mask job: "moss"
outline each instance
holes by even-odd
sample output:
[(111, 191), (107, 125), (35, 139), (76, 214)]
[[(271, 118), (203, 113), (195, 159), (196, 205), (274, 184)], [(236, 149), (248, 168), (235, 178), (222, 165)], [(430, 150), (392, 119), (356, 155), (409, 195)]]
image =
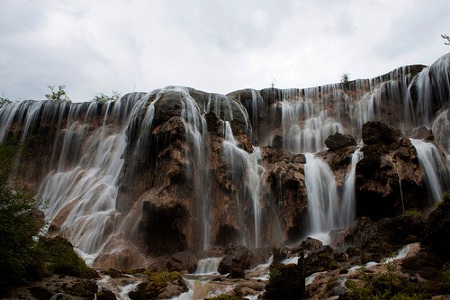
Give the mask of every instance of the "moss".
[(65, 239), (60, 237), (56, 237), (54, 238), (41, 238), (38, 244), (42, 258), (45, 261), (50, 272), (58, 274), (67, 275), (83, 278), (95, 278), (99, 276), (96, 271), (86, 265), (82, 258), (77, 255), (73, 248), (72, 244)]
[(146, 282), (139, 284), (136, 290), (129, 293), (128, 296), (133, 300), (147, 299), (151, 299), (155, 298), (164, 291), (167, 286), (169, 282), (175, 282), (179, 285), (184, 285), (184, 282), (182, 280), (181, 273), (177, 272), (146, 272), (148, 278)]
[(265, 299), (302, 299), (305, 292), (305, 284), (301, 269), (299, 269), (298, 265), (292, 264), (286, 265), (280, 264), (276, 264), (271, 266), (269, 277), (269, 281), (266, 287)]

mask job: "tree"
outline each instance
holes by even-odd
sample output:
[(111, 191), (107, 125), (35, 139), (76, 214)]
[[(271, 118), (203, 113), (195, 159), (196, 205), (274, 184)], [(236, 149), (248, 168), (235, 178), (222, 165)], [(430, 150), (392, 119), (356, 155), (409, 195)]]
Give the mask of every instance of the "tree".
[(49, 100), (55, 100), (65, 102), (71, 102), (71, 100), (67, 95), (66, 91), (65, 90), (65, 85), (61, 85), (59, 86), (57, 91), (55, 91), (55, 86), (52, 86), (48, 85), (48, 87), (51, 91), (51, 93), (50, 94), (46, 94), (45, 97)]
[(449, 35), (440, 34), (442, 35), (440, 36), (449, 42), (444, 43), (446, 44), (444, 45), (450, 45), (450, 39)]
[(112, 91), (112, 95), (110, 96), (107, 95), (102, 93), (98, 93), (93, 99), (93, 101), (100, 103), (104, 103), (110, 101), (116, 101), (120, 98), (120, 94), (116, 91)]
[(340, 82), (343, 84), (348, 84), (350, 81), (350, 73), (343, 73), (341, 76)]
[(11, 165), (16, 152), (16, 147), (4, 144), (0, 144), (0, 156), (2, 159), (0, 165), (0, 267), (0, 297), (4, 295), (12, 286), (23, 283), (37, 275), (42, 267), (35, 258), (35, 242), (33, 238), (38, 232), (40, 225), (32, 215), (35, 204), (33, 197), (12, 189), (7, 186), (7, 180)]

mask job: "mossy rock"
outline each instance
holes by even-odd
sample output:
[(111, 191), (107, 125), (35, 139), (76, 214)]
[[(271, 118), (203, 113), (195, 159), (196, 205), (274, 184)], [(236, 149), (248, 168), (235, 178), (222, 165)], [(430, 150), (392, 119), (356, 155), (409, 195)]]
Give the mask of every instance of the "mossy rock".
[(264, 299), (284, 299), (288, 300), (293, 299), (303, 299), (305, 291), (305, 280), (301, 269), (298, 265), (292, 264), (285, 265), (283, 264), (275, 264), (270, 267), (269, 281), (266, 287), (266, 291), (264, 295)]
[(138, 285), (135, 291), (131, 291), (128, 295), (132, 300), (138, 300), (151, 299), (155, 298), (163, 292), (170, 282), (182, 287), (187, 290), (184, 282), (179, 272), (147, 272), (148, 278), (146, 282), (143, 282)]

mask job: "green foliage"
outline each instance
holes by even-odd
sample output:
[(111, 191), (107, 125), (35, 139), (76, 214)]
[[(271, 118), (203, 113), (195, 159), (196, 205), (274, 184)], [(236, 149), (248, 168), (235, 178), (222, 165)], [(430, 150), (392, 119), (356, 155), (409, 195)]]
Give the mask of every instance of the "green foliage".
[(386, 264), (387, 273), (379, 274), (368, 273), (363, 270), (358, 272), (357, 279), (348, 280), (345, 285), (349, 288), (349, 292), (344, 299), (359, 300), (365, 299), (370, 300), (387, 300), (389, 299), (406, 300), (431, 299), (431, 296), (448, 293), (450, 286), (450, 281), (445, 281), (450, 279), (450, 267), (444, 267), (440, 277), (439, 281), (430, 281), (418, 282), (402, 276), (396, 273), (396, 268), (395, 264)]
[(0, 298), (4, 295), (14, 286), (38, 279), (56, 272), (62, 274), (92, 278), (96, 272), (86, 266), (84, 262), (74, 251), (71, 244), (61, 238), (49, 239), (42, 238), (37, 243), (35, 238), (42, 224), (33, 214), (36, 204), (34, 198), (17, 190), (11, 189), (7, 184), (8, 176), (17, 148), (6, 144), (0, 144), (0, 264)]
[(99, 93), (93, 98), (93, 101), (100, 103), (104, 103), (110, 101), (116, 101), (120, 98), (120, 94), (116, 91), (113, 91), (111, 96), (105, 95), (107, 94)]
[(305, 290), (305, 284), (301, 269), (298, 265), (294, 264), (290, 264), (286, 265), (282, 264), (273, 264), (270, 269), (269, 277), (269, 281), (266, 286), (265, 299), (300, 299), (303, 297)]
[(0, 266), (0, 296), (6, 292), (12, 285), (26, 282), (34, 277), (33, 272), (29, 272), (36, 264), (35, 257), (36, 253), (33, 238), (37, 233), (40, 225), (32, 216), (32, 211), (35, 205), (34, 199), (30, 196), (20, 192), (10, 189), (7, 185), (8, 174), (16, 151), (14, 147), (0, 143), (0, 155), (1, 159), (0, 166)]
[(343, 73), (341, 76), (340, 81), (342, 84), (347, 85), (349, 84), (350, 80), (350, 73)]
[(0, 106), (3, 104), (12, 102), (7, 98), (3, 96), (1, 96), (0, 99)]
[(37, 247), (41, 256), (40, 258), (45, 262), (47, 270), (51, 273), (74, 276), (84, 278), (94, 278), (98, 277), (97, 273), (92, 269), (86, 265), (82, 258), (78, 256), (70, 242), (60, 237), (50, 238), (40, 237)]
[(146, 272), (148, 278), (146, 282), (139, 284), (136, 290), (129, 293), (130, 299), (152, 299), (157, 297), (161, 293), (162, 293), (167, 286), (169, 282), (177, 281), (177, 283), (181, 285), (184, 284), (182, 280), (181, 273), (177, 272)]
[(441, 33), (441, 37), (446, 40), (449, 41), (444, 44), (446, 45), (450, 45), (450, 37), (448, 35), (442, 34)]
[(55, 86), (52, 86), (48, 85), (48, 89), (49, 88), (51, 92), (50, 94), (46, 94), (45, 97), (49, 100), (53, 100), (65, 102), (71, 102), (71, 100), (67, 95), (66, 91), (65, 90), (65, 85), (61, 85), (57, 88), (59, 89), (55, 91)]

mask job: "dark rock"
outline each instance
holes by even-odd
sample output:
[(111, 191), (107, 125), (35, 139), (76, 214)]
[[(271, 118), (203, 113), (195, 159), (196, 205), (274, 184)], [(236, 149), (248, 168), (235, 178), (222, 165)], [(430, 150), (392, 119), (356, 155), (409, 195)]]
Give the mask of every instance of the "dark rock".
[(441, 270), (443, 263), (442, 259), (436, 255), (425, 250), (421, 250), (413, 256), (405, 258), (402, 262), (401, 266), (402, 272), (408, 273), (412, 275), (417, 274), (423, 278), (428, 280), (432, 280), (436, 279)]
[(218, 271), (220, 274), (224, 274), (229, 273), (231, 278), (244, 278), (245, 276), (244, 271), (251, 266), (252, 258), (252, 252), (247, 248), (243, 246), (237, 245), (230, 245), (227, 249), (225, 255), (219, 264)]
[(183, 252), (178, 252), (170, 256), (170, 257), (166, 263), (167, 269), (169, 272), (186, 270), (190, 273), (194, 272), (195, 271), (197, 267), (197, 263), (198, 259), (194, 253), (187, 251), (181, 251)]
[(346, 134), (336, 133), (334, 134), (329, 136), (325, 141), (325, 145), (332, 151), (346, 147), (351, 146), (356, 146), (357, 144), (355, 139), (353, 136)]
[(422, 126), (413, 130), (411, 137), (415, 139), (420, 139), (429, 141), (433, 141), (434, 139), (434, 135), (431, 129), (425, 128), (427, 127)]
[(401, 136), (401, 132), (397, 129), (378, 121), (370, 121), (363, 124), (362, 129), (362, 136), (363, 142), (367, 145), (371, 145), (381, 143), (391, 144), (398, 141)]
[(180, 272), (149, 272), (148, 275), (148, 281), (139, 283), (134, 291), (129, 292), (128, 295), (131, 300), (156, 299), (169, 299), (178, 295), (188, 290), (184, 281), (181, 276)]
[(266, 286), (266, 291), (264, 295), (264, 299), (269, 299), (273, 300), (280, 299), (288, 299), (286, 300), (295, 299), (303, 299), (305, 292), (305, 281), (301, 266), (293, 264), (286, 265), (280, 264), (275, 264), (271, 266), (270, 273), (270, 278), (268, 283)]
[(32, 287), (28, 289), (31, 295), (37, 299), (40, 300), (46, 300), (51, 298), (53, 294), (52, 292), (47, 289), (43, 287)]
[(435, 210), (431, 212), (428, 218), (427, 223), (425, 229), (425, 237), (422, 244), (430, 247), (432, 252), (433, 252), (445, 259), (450, 260), (450, 239), (447, 237), (450, 237), (450, 193), (446, 192), (442, 197), (442, 199)]
[(272, 148), (282, 150), (283, 148), (283, 137), (279, 135), (275, 135), (272, 140), (271, 146)]
[(341, 268), (341, 265), (334, 260), (333, 254), (333, 250), (330, 246), (326, 245), (309, 253), (307, 257), (305, 257), (304, 264), (305, 268), (304, 273), (305, 271), (305, 276), (309, 276), (314, 273), (319, 272), (330, 270), (335, 270)]
[(73, 296), (87, 298), (94, 299), (95, 295), (98, 290), (98, 287), (95, 282), (88, 280), (82, 280), (65, 289), (65, 293), (69, 294)]
[(113, 292), (108, 290), (102, 290), (96, 293), (96, 299), (99, 300), (115, 300), (117, 299)]
[(380, 233), (385, 239), (389, 244), (393, 245), (400, 246), (411, 243), (417, 242), (423, 237), (425, 226), (425, 219), (422, 213), (418, 211), (409, 211), (401, 215), (393, 218), (380, 219), (377, 223), (378, 229)]
[(323, 243), (319, 240), (309, 237), (307, 237), (306, 240), (302, 241), (298, 248), (297, 249), (298, 252), (310, 252), (318, 249), (322, 247), (323, 247)]
[(277, 245), (272, 248), (273, 260), (273, 264), (279, 263), (286, 258), (289, 252), (289, 251), (286, 247), (279, 245)]

